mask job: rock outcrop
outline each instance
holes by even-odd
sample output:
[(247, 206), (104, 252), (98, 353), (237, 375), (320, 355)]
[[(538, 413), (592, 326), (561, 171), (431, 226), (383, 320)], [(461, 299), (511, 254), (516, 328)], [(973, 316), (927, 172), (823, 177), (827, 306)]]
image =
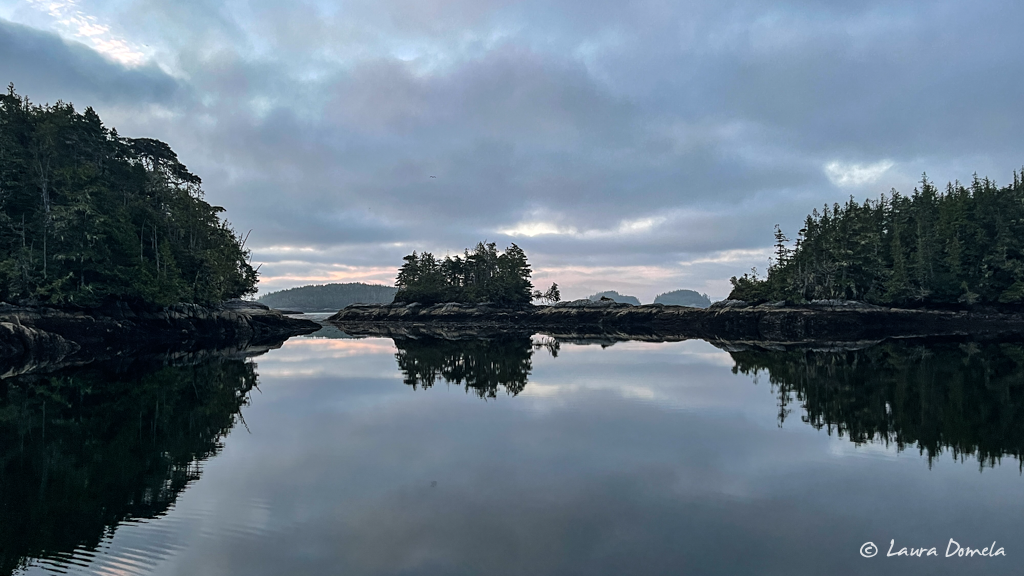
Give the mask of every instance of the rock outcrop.
[(0, 303), (0, 377), (38, 370), (47, 370), (111, 357), (157, 353), (187, 353), (206, 348), (245, 347), (274, 345), (293, 335), (309, 333), (321, 328), (316, 322), (288, 317), (261, 304), (233, 299), (216, 306), (182, 304), (166, 307), (149, 307), (117, 302), (95, 309), (71, 310)]
[(980, 311), (952, 311), (893, 309), (842, 301), (818, 301), (798, 306), (771, 303), (754, 306), (738, 301), (724, 301), (706, 310), (657, 304), (637, 306), (605, 301), (592, 302), (585, 300), (562, 303), (551, 306), (531, 306), (513, 309), (484, 304), (466, 304), (452, 303), (424, 306), (418, 304), (352, 305), (327, 319), (347, 334), (415, 333), (427, 327), (431, 330), (448, 329), (530, 330), (547, 333), (610, 333), (633, 337), (671, 339), (699, 338), (707, 340), (792, 342), (876, 340), (895, 337), (960, 336), (985, 337), (1024, 337), (1024, 314)]

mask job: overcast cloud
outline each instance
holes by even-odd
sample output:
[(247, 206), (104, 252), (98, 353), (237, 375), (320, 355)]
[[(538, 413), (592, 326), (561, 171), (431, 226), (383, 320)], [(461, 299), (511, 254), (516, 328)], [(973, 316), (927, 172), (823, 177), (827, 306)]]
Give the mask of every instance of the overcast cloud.
[(1024, 161), (1024, 45), (1018, 23), (1024, 20), (1024, 6), (1016, 2), (745, 2), (433, 0), (371, 0), (342, 2), (175, 0), (0, 0), (0, 78), (37, 102), (68, 101), (93, 108), (122, 134), (164, 139), (203, 180), (208, 200), (224, 207), (236, 230), (247, 232), (262, 274), (261, 292), (315, 282), (364, 280), (391, 282), (401, 257), (414, 249), (453, 253), (482, 239), (521, 245), (531, 257), (537, 285), (557, 281), (569, 298), (611, 288), (650, 300), (659, 292), (686, 287), (725, 297), (730, 276), (765, 265), (776, 222), (793, 236), (807, 212), (823, 203), (876, 196), (894, 187), (909, 193), (924, 170), (938, 182), (980, 174), (1005, 182)]

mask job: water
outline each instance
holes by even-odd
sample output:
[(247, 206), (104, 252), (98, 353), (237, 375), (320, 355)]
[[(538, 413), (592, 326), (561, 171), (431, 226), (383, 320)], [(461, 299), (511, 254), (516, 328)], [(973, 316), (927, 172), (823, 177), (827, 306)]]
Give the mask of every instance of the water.
[[(0, 570), (25, 574), (279, 575), (382, 574), (1017, 574), (1024, 554), (1024, 481), (1019, 462), (1024, 436), (1024, 346), (966, 343), (896, 343), (842, 351), (734, 349), (730, 352), (704, 342), (584, 344), (521, 335), (481, 341), (353, 339), (331, 330), (318, 337), (296, 338), (256, 359), (217, 359), (189, 365), (97, 368), (5, 382), (0, 400)], [(951, 537), (962, 546), (1003, 548), (1005, 557), (944, 557)], [(899, 548), (936, 548), (938, 557), (886, 557), (892, 539)], [(858, 552), (870, 540), (882, 550), (870, 560)]]

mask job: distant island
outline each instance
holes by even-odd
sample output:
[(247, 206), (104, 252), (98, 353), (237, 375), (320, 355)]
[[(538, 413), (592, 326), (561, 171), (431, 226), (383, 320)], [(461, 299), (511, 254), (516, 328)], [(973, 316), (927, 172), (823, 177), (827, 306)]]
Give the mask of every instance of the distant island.
[(710, 307), (712, 303), (708, 295), (699, 293), (693, 290), (683, 289), (676, 290), (657, 295), (654, 301), (655, 304), (659, 304), (700, 308), (706, 308)]
[(352, 304), (384, 304), (392, 302), (398, 289), (392, 286), (362, 283), (335, 283), (320, 285), (310, 285), (271, 292), (261, 297), (257, 301), (275, 309), (307, 312), (336, 311)]
[(588, 297), (587, 299), (591, 301), (600, 301), (604, 298), (609, 299), (615, 302), (620, 303), (630, 304), (638, 306), (641, 304), (638, 298), (633, 296), (620, 294), (616, 291), (611, 290), (607, 291), (599, 292)]
[[(686, 289), (680, 289), (655, 296), (654, 303), (670, 306), (685, 306), (699, 308), (707, 308), (712, 305), (710, 298), (705, 294), (701, 294), (695, 291)], [(640, 300), (634, 296), (621, 294), (613, 290), (599, 292), (587, 297), (588, 300), (597, 302), (603, 299), (609, 299), (615, 302), (641, 306)]]

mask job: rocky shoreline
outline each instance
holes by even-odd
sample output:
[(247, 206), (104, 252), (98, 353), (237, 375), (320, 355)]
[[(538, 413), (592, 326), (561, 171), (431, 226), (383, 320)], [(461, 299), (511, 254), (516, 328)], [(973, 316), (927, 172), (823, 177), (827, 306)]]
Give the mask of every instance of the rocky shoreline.
[(414, 336), (418, 333), (474, 330), (482, 333), (509, 330), (530, 330), (539, 332), (569, 334), (612, 334), (637, 339), (683, 339), (696, 338), (713, 341), (802, 342), (844, 342), (873, 341), (897, 337), (967, 336), (981, 338), (1024, 338), (1024, 314), (989, 311), (953, 311), (886, 308), (847, 301), (822, 301), (796, 306), (786, 306), (780, 303), (753, 306), (740, 301), (724, 301), (706, 309), (656, 304), (638, 306), (611, 302), (572, 301), (548, 306), (534, 306), (512, 309), (483, 304), (450, 303), (427, 306), (417, 304), (351, 305), (326, 320), (346, 333), (356, 335), (397, 335)]
[(72, 310), (0, 303), (0, 378), (36, 371), (44, 371), (116, 357), (154, 354), (188, 354), (207, 349), (244, 348), (275, 345), (294, 335), (312, 333), (321, 327), (316, 322), (286, 316), (261, 304), (239, 300), (234, 300), (213, 306), (182, 304), (166, 307), (149, 307), (118, 302), (94, 309)]

